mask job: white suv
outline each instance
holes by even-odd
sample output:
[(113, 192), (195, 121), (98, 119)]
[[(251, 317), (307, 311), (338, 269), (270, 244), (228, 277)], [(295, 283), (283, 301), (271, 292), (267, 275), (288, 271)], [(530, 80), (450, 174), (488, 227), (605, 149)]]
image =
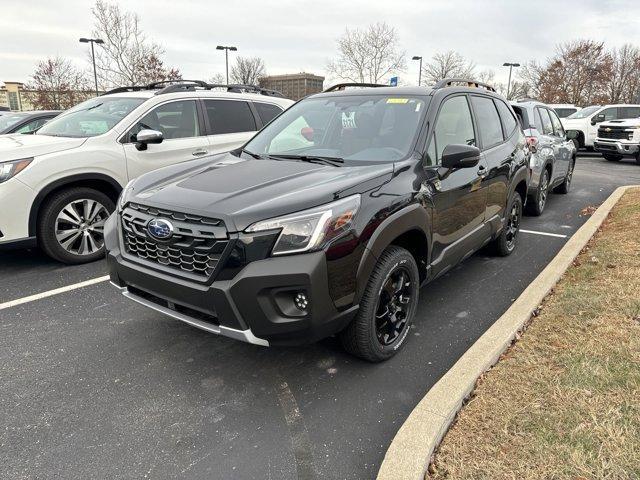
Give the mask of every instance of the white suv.
[(210, 85), (199, 81), (160, 82), (142, 87), (122, 87), (78, 105), (46, 124), (33, 135), (0, 135), (0, 248), (39, 245), (49, 256), (66, 263), (82, 263), (101, 258), (104, 254), (103, 227), (105, 220), (114, 209), (119, 194), (127, 182), (146, 172), (165, 166), (235, 149), (243, 145), (263, 126), (293, 103), (274, 92), (255, 87)]
[(575, 137), (574, 142), (576, 148), (583, 148), (592, 149), (597, 135), (598, 124), (607, 121), (619, 119), (634, 118), (640, 116), (640, 105), (624, 104), (618, 105), (594, 106), (586, 107), (567, 117), (561, 119), (563, 126), (567, 132), (574, 132)]

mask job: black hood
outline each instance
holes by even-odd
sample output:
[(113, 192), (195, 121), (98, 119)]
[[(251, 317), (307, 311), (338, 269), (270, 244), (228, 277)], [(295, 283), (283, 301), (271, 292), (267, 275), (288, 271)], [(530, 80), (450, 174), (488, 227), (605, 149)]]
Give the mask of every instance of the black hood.
[(241, 159), (231, 154), (223, 154), (214, 157), (172, 166), (149, 173), (136, 180), (127, 200), (146, 205), (164, 208), (169, 210), (223, 219), (229, 231), (241, 231), (254, 222), (310, 208), (357, 193), (362, 193), (377, 187), (390, 180), (393, 173), (393, 163), (356, 166), (331, 166), (292, 160)]

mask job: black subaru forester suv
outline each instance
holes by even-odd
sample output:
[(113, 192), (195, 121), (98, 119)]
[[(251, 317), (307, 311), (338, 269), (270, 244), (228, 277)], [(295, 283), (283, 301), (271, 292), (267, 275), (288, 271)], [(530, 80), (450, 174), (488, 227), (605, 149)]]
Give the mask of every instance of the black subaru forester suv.
[(528, 179), (526, 141), (509, 104), (489, 86), (469, 80), (447, 79), (430, 88), (342, 84), (303, 99), (269, 123), (239, 150), (164, 168), (140, 177), (126, 187), (104, 231), (111, 281), (128, 298), (201, 329), (259, 345), (296, 345), (339, 334), (347, 350), (369, 361), (382, 361), (394, 355), (405, 341), (416, 312), (420, 285), (437, 277), (490, 242), (498, 255), (508, 255), (515, 249)]

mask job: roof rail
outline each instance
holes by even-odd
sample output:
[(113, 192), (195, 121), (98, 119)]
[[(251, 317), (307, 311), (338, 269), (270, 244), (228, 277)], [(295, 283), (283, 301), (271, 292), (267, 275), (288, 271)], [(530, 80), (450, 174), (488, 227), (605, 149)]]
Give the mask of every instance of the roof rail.
[(516, 100), (517, 103), (532, 102), (539, 102), (539, 100), (535, 98), (529, 97), (524, 97)]
[(231, 85), (221, 84), (212, 84), (199, 80), (166, 80), (151, 83), (147, 85), (135, 86), (119, 87), (109, 90), (101, 95), (148, 90), (158, 90), (154, 95), (158, 95), (183, 91), (195, 91), (197, 88), (207, 90), (211, 90), (215, 88), (220, 88), (232, 93), (257, 93), (268, 96), (283, 97), (281, 93), (275, 90), (271, 90), (253, 85), (247, 85), (235, 84)]
[(326, 93), (336, 91), (340, 91), (346, 89), (346, 87), (388, 87), (389, 85), (378, 84), (372, 83), (362, 83), (352, 82), (350, 83), (342, 83), (336, 84), (324, 90), (322, 93)]
[(483, 88), (487, 90), (492, 92), (496, 92), (495, 88), (485, 83), (470, 79), (458, 78), (445, 78), (436, 83), (433, 87), (434, 89), (438, 89), (453, 86), (453, 84), (466, 84), (466, 86), (478, 88)]

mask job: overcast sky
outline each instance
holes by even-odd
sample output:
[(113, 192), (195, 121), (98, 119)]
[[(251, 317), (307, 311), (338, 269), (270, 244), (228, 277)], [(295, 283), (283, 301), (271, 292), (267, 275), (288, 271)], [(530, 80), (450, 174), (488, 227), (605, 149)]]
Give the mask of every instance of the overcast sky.
[[(308, 2), (297, 0), (266, 1), (262, 0), (128, 0), (119, 2), (122, 8), (138, 12), (147, 37), (161, 44), (166, 51), (165, 65), (178, 67), (186, 79), (209, 79), (214, 73), (224, 73), (224, 53), (214, 50), (217, 44), (236, 45), (240, 55), (263, 57), (269, 74), (305, 71), (323, 75), (327, 61), (336, 54), (336, 40), (346, 28), (360, 27), (383, 20), (398, 29), (400, 41), (408, 56), (421, 55), (427, 58), (439, 51), (456, 50), (476, 63), (480, 69), (491, 68), (496, 71), (496, 80), (505, 82), (507, 69), (499, 66), (506, 61), (525, 62), (533, 59), (542, 60), (551, 55), (558, 43), (578, 38), (589, 38), (605, 41), (608, 46), (618, 46), (626, 42), (640, 45), (640, 1), (636, 0), (538, 0), (534, 2), (510, 1), (416, 0), (372, 1), (348, 0), (319, 0)], [(0, 0), (0, 81), (28, 81), (36, 62), (49, 56), (59, 55), (70, 58), (80, 67), (88, 67), (86, 58), (87, 45), (78, 43), (78, 37), (90, 35), (92, 29), (91, 0), (33, 0), (17, 3), (12, 0)], [(407, 83), (417, 83), (417, 62), (408, 61), (408, 70), (399, 76)]]

